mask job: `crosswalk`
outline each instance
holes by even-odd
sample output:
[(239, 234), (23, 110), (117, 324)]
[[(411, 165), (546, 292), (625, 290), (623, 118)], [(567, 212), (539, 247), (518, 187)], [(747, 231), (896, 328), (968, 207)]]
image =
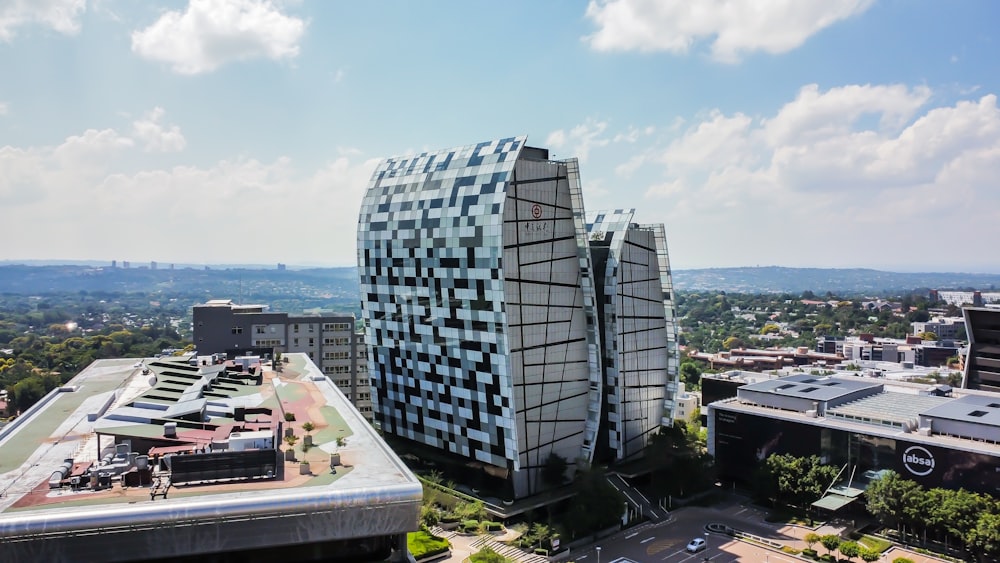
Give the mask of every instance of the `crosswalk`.
[[(497, 540), (494, 536), (488, 535), (481, 535), (471, 542), (471, 546), (477, 550), (487, 546), (491, 547), (494, 551), (502, 555), (519, 563), (544, 563), (549, 560), (545, 557), (525, 552), (518, 548), (503, 543)], [(458, 532), (445, 530), (435, 525), (431, 530), (434, 535), (448, 539), (454, 538)]]

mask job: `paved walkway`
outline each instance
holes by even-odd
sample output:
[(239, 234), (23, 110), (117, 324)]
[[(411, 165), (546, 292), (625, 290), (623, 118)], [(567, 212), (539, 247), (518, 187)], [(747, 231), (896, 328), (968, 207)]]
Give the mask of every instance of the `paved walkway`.
[(549, 560), (544, 557), (527, 553), (517, 548), (507, 545), (501, 542), (517, 538), (519, 534), (509, 531), (502, 535), (483, 534), (478, 536), (460, 534), (454, 531), (448, 531), (436, 526), (431, 528), (431, 532), (437, 536), (446, 538), (452, 545), (451, 557), (437, 560), (443, 562), (460, 563), (487, 545), (502, 555), (520, 563), (543, 563)]

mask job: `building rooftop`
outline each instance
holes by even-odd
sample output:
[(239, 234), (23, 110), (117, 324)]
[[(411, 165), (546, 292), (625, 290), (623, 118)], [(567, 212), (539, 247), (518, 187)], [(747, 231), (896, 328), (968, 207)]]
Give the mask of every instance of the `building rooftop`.
[[(193, 556), (215, 552), (242, 551), (327, 542), (345, 542), (338, 551), (350, 560), (365, 560), (351, 549), (390, 544), (361, 538), (392, 538), (416, 529), (422, 490), (419, 482), (336, 387), (304, 354), (287, 354), (279, 372), (261, 364), (251, 373), (232, 372), (215, 365), (193, 366), (166, 358), (136, 364), (134, 359), (98, 360), (0, 431), (0, 550), (22, 560), (65, 560), (69, 558), (110, 561)], [(286, 461), (278, 447), (289, 428), (300, 438), (293, 461)], [(309, 433), (315, 446), (303, 452), (304, 421), (316, 427)], [(217, 525), (212, 534), (198, 534), (199, 523)], [(243, 452), (255, 459), (246, 468), (238, 465), (248, 459)]]
[(929, 409), (940, 406), (954, 400), (949, 398), (930, 395), (921, 395), (893, 392), (883, 392), (856, 400), (839, 406), (828, 408), (826, 412), (826, 416), (873, 424), (878, 424), (912, 430), (919, 424), (919, 416)]
[(948, 400), (939, 405), (924, 411), (920, 414), (935, 419), (946, 419), (972, 423), (994, 427), (1000, 429), (1000, 396), (966, 395), (955, 399)]
[(829, 401), (859, 390), (880, 388), (883, 384), (859, 378), (837, 378), (807, 374), (797, 374), (777, 379), (771, 379), (748, 384), (740, 389), (748, 391), (768, 392), (774, 394), (818, 401)]

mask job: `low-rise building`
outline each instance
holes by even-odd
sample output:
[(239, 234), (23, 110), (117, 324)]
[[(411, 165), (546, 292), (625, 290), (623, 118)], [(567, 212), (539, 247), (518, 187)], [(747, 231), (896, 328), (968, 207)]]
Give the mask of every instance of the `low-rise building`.
[(367, 349), (364, 331), (357, 328), (356, 317), (352, 314), (290, 315), (283, 312), (271, 312), (266, 305), (250, 305), (234, 304), (232, 300), (220, 299), (193, 306), (193, 339), (199, 355), (224, 354), (228, 357), (245, 354), (258, 354), (265, 358), (285, 353), (301, 353), (306, 355), (334, 382), (366, 418), (372, 420), (371, 384), (368, 375)]

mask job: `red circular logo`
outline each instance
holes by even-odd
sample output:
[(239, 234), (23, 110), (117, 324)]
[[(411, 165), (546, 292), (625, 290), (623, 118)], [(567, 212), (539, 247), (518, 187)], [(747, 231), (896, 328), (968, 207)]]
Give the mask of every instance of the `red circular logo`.
[(532, 216), (535, 220), (540, 218), (542, 214), (542, 210), (540, 206), (541, 205), (535, 204), (532, 207), (531, 212)]

